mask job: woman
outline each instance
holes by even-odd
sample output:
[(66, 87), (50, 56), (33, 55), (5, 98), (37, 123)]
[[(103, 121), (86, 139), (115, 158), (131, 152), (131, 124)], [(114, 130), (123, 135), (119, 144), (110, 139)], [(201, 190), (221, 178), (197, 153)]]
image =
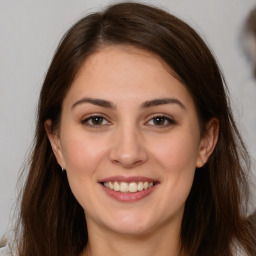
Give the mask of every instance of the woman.
[(251, 256), (256, 252), (253, 230), (255, 223), (246, 221), (246, 199), (248, 195), (246, 172), (249, 160), (243, 143), (235, 125), (226, 95), (227, 90), (224, 80), (210, 51), (195, 31), (182, 21), (162, 10), (136, 3), (120, 3), (109, 7), (104, 12), (91, 14), (81, 20), (68, 31), (58, 48), (46, 76), (40, 96), (36, 134), (30, 169), (22, 197), (17, 246), (18, 256), (55, 255), (93, 255), (190, 255), (236, 255), (240, 251)]

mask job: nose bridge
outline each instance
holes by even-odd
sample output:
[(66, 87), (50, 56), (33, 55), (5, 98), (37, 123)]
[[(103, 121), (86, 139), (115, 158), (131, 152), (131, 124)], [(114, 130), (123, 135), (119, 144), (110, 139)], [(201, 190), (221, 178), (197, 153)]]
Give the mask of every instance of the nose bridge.
[(112, 147), (110, 155), (111, 161), (112, 161), (125, 167), (132, 167), (139, 164), (143, 163), (147, 158), (147, 153), (145, 148), (143, 144), (142, 135), (138, 126), (136, 123), (129, 120), (127, 120), (119, 124), (114, 135), (113, 147)]

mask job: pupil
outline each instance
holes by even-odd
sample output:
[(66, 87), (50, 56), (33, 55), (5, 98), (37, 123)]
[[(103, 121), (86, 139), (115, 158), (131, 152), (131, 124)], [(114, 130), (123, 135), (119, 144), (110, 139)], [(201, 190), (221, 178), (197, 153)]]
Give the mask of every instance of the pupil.
[(94, 125), (98, 125), (102, 124), (103, 118), (101, 117), (93, 117), (92, 122)]
[(157, 125), (163, 125), (165, 121), (166, 120), (162, 117), (158, 117), (154, 119), (154, 124)]

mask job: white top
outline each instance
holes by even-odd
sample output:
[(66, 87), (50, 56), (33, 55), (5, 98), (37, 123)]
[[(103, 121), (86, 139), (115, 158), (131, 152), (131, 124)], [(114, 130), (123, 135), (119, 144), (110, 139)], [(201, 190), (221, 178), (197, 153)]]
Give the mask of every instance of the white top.
[(0, 248), (0, 256), (11, 256), (11, 254), (10, 249), (8, 245), (5, 246)]

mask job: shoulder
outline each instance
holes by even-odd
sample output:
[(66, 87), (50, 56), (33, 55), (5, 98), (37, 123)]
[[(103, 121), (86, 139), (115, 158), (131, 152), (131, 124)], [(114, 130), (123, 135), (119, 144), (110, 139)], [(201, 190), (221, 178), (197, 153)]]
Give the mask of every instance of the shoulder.
[(12, 252), (11, 248), (13, 249), (10, 244), (7, 240), (1, 240), (0, 243), (0, 256), (17, 256), (17, 254), (13, 253), (13, 251)]
[(0, 256), (11, 256), (11, 252), (9, 246), (7, 245), (5, 246), (0, 248)]
[(236, 242), (237, 243), (233, 244), (232, 249), (233, 255), (236, 256), (248, 256), (248, 255), (240, 244)]

